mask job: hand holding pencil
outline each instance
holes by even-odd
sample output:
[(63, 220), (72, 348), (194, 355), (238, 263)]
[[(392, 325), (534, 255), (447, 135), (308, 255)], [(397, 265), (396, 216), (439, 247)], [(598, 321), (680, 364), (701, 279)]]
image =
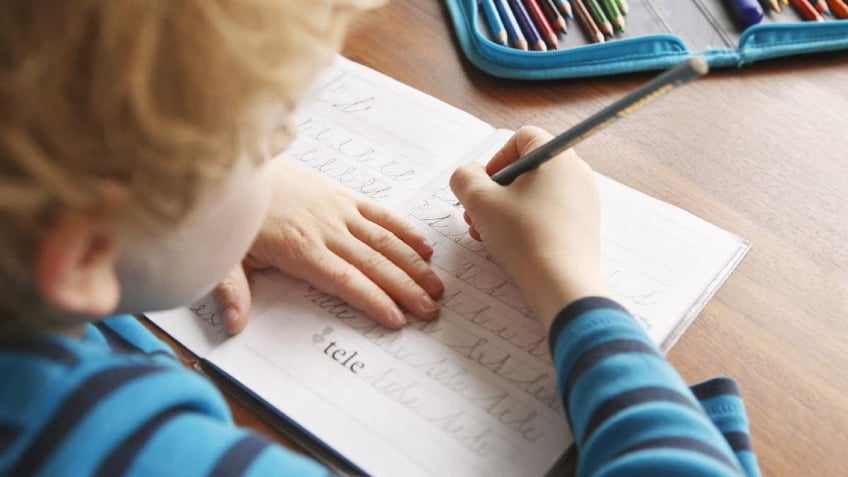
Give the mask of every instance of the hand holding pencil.
[[(458, 168), (451, 177), (450, 187), (465, 208), (465, 216), (471, 238), (485, 242), (490, 253), (502, 264), (518, 285), (530, 305), (545, 325), (549, 326), (554, 314), (566, 304), (584, 296), (608, 294), (600, 274), (600, 203), (591, 170), (570, 147), (600, 129), (669, 91), (707, 72), (707, 62), (701, 57), (695, 57), (671, 69), (555, 138), (540, 128), (526, 127), (519, 129), (485, 167), (474, 162)], [(520, 181), (508, 187), (520, 174), (527, 174)]]
[(486, 244), (487, 249), (513, 278), (537, 316), (547, 329), (556, 312), (569, 302), (583, 296), (608, 294), (600, 274), (600, 202), (590, 167), (570, 149), (510, 187), (502, 187), (491, 180), (489, 175), (550, 140), (551, 135), (540, 128), (525, 126), (517, 131), (485, 167), (478, 163), (467, 164), (457, 169), (451, 178), (451, 188), (464, 206), (470, 235)]

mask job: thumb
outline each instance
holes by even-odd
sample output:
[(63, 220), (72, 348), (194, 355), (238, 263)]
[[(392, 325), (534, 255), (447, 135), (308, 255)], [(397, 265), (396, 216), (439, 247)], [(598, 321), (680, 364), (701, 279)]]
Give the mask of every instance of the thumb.
[(475, 200), (474, 198), (480, 196), (486, 190), (493, 187), (501, 187), (493, 181), (487, 172), (484, 165), (477, 163), (469, 163), (460, 166), (455, 170), (451, 176), (449, 184), (452, 191), (463, 205), (469, 208), (469, 202)]
[(243, 266), (240, 262), (232, 269), (224, 280), (217, 285), (213, 292), (214, 299), (223, 316), (225, 328), (229, 335), (234, 335), (243, 330), (247, 322), (248, 313), (251, 305), (251, 294)]

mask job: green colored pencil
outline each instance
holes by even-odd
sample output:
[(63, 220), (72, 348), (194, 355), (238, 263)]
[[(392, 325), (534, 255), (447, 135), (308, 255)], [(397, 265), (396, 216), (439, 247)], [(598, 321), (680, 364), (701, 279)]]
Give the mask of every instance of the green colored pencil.
[(599, 28), (602, 32), (609, 36), (614, 35), (612, 25), (599, 4), (597, 0), (586, 0), (584, 2)]
[(606, 13), (608, 18), (612, 24), (615, 28), (622, 32), (624, 31), (624, 20), (623, 16), (620, 11), (616, 0), (601, 0), (601, 3)]

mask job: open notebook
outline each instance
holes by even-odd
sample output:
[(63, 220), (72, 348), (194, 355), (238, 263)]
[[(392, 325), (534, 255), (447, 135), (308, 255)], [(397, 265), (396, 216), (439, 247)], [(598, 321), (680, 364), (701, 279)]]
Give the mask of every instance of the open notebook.
[[(218, 312), (207, 298), (187, 308), (148, 314), (149, 318), (210, 365), (365, 473), (380, 476), (404, 475), (521, 476), (544, 475), (572, 444), (557, 391), (545, 336), (515, 287), (481, 245), (468, 237), (461, 210), (446, 184), (454, 166), (469, 161), (486, 161), (511, 134), (372, 70), (340, 57), (322, 74), (296, 114), (300, 125), (298, 140), (278, 160), (287, 160), (405, 214), (435, 243), (432, 265), (447, 285), (440, 319), (431, 323), (413, 320), (403, 331), (389, 332), (341, 301), (276, 272), (252, 275), (254, 302), (249, 325), (238, 337), (226, 339)], [(598, 175), (603, 207), (603, 272), (616, 298), (631, 310), (649, 335), (667, 351), (748, 251), (749, 243), (682, 210)]]

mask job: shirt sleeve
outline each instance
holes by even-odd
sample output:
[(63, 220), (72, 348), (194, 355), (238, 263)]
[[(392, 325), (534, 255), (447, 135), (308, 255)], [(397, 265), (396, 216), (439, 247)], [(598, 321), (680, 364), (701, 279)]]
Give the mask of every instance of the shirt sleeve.
[(550, 331), (551, 352), (557, 371), (558, 385), (578, 453), (577, 476), (722, 476), (759, 476), (755, 458), (750, 448), (747, 419), (735, 384), (728, 378), (721, 378), (722, 385), (703, 383), (693, 392), (633, 319), (620, 305), (606, 298), (587, 297), (568, 304), (556, 317)]
[[(144, 445), (134, 445), (130, 440), (110, 454), (114, 467), (110, 468), (108, 460), (100, 466), (100, 475), (117, 475), (140, 476), (158, 475), (205, 476), (235, 476), (254, 477), (288, 475), (311, 477), (325, 477), (329, 475), (328, 470), (313, 460), (284, 448), (254, 433), (209, 418), (198, 413), (177, 413), (158, 422), (152, 421), (147, 424), (154, 428), (144, 440)], [(122, 470), (113, 474), (111, 470)]]
[(318, 463), (269, 441), (258, 435), (235, 426), (224, 398), (206, 378), (185, 369), (172, 355), (156, 352), (149, 357), (135, 352), (114, 353), (99, 346), (86, 346), (77, 339), (37, 339), (0, 354), (0, 369), (10, 386), (1, 387), (0, 398), (4, 411), (0, 415), (0, 475), (60, 475), (129, 476), (174, 475), (185, 476), (267, 476), (290, 475), (320, 477), (328, 475), (328, 471)]

